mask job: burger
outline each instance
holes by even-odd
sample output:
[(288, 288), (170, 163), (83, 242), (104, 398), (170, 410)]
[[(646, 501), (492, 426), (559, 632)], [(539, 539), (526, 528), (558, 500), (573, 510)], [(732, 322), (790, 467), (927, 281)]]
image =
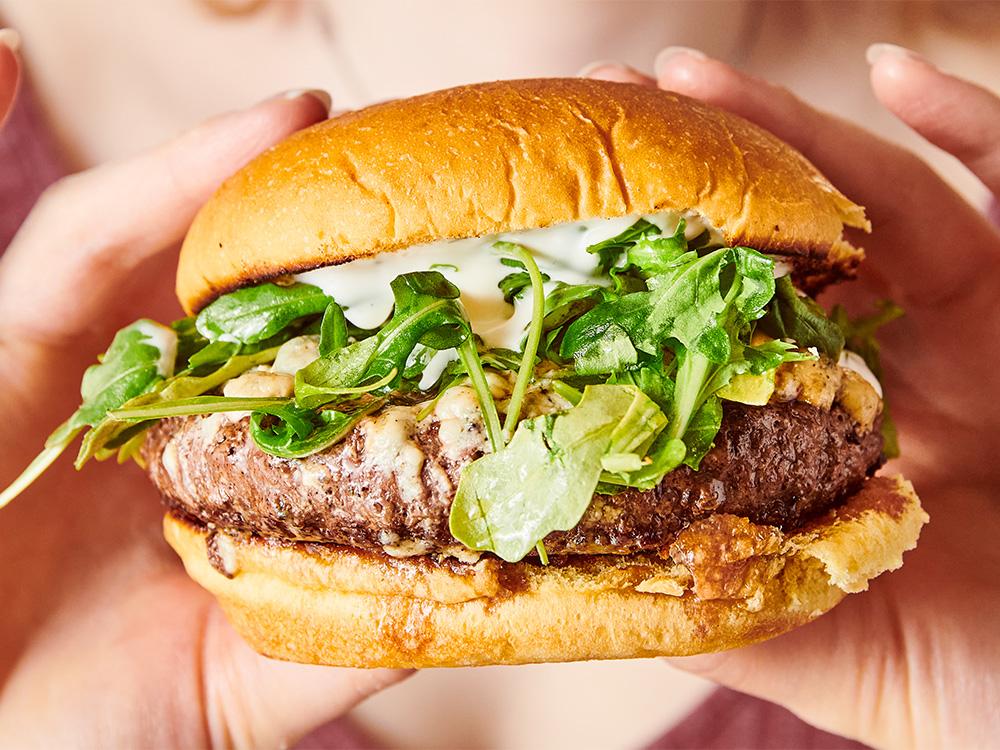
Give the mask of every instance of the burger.
[(900, 313), (890, 302), (862, 320), (824, 309), (812, 298), (829, 284), (852, 277), (864, 254), (844, 237), (847, 229), (869, 229), (865, 214), (793, 149), (745, 120), (685, 97), (626, 84), (554, 79), (472, 85), (372, 106), (310, 127), (264, 153), (225, 183), (194, 220), (181, 251), (176, 290), (187, 317), (166, 325), (143, 319), (121, 330), (82, 381), (82, 405), (50, 438), (41, 455), (2, 497), (8, 502), (82, 433), (78, 466), (93, 458), (133, 458), (148, 474), (165, 502), (164, 534), (194, 580), (215, 595), (233, 625), (261, 654), (299, 662), (367, 667), (431, 667), (684, 655), (732, 648), (769, 638), (809, 622), (902, 561), (927, 519), (909, 482), (875, 473), (896, 447), (881, 388), (875, 328)]

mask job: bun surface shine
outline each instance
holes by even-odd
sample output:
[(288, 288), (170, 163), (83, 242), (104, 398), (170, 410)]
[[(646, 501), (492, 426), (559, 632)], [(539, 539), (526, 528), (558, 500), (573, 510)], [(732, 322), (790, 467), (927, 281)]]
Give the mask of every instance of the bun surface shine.
[(679, 95), (633, 85), (580, 79), (538, 79), (473, 85), (380, 104), (317, 124), (262, 154), (225, 183), (197, 217), (182, 247), (176, 291), (187, 313), (195, 312), (225, 291), (271, 278), (442, 239), (473, 237), (594, 218), (607, 218), (669, 210), (696, 212), (734, 244), (743, 244), (787, 260), (802, 286), (812, 289), (853, 273), (863, 254), (843, 239), (844, 227), (868, 228), (864, 212), (833, 187), (804, 157), (775, 137), (743, 119)]
[[(671, 559), (654, 556), (590, 556), (547, 568), (534, 563), (505, 564), (487, 557), (474, 564), (436, 563), (425, 557), (397, 559), (327, 545), (271, 542), (249, 536), (207, 531), (168, 514), (163, 521), (166, 539), (181, 557), (190, 576), (217, 597), (229, 620), (252, 646), (265, 655), (298, 662), (361, 667), (446, 667), (692, 654), (738, 647), (776, 636), (812, 620), (834, 607), (847, 593), (865, 590), (870, 579), (901, 566), (903, 552), (913, 548), (926, 517), (910, 484), (901, 478), (873, 478), (840, 508), (787, 536), (773, 527), (753, 527), (734, 544), (722, 545), (702, 528)], [(703, 553), (713, 558), (702, 568), (697, 561)]]

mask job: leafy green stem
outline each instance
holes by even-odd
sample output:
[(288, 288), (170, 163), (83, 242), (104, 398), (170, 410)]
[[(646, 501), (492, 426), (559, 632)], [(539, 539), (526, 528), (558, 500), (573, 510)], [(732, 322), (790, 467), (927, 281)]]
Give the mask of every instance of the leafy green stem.
[(468, 373), (482, 410), (489, 440), (493, 451), (496, 452), (505, 446), (502, 429), (494, 400), (491, 393), (476, 346), (474, 335), (470, 334), (458, 348), (459, 355)]
[(510, 440), (517, 425), (526, 390), (534, 373), (534, 366), (542, 331), (545, 308), (545, 298), (542, 275), (535, 261), (528, 250), (521, 245), (506, 243), (516, 252), (528, 272), (531, 282), (533, 299), (532, 308), (532, 317), (528, 329), (520, 366), (508, 407), (503, 428), (505, 442)]
[(65, 450), (83, 428), (82, 426), (75, 427), (71, 425), (72, 418), (58, 427), (47, 440), (44, 448), (26, 468), (0, 495), (0, 508), (2, 508), (15, 498), (36, 480)]
[(672, 407), (671, 421), (667, 431), (668, 438), (682, 438), (691, 420), (704, 398), (703, 387), (708, 378), (709, 372), (712, 365), (708, 358), (694, 351), (688, 350), (679, 355), (680, 363), (677, 375), (675, 397)]

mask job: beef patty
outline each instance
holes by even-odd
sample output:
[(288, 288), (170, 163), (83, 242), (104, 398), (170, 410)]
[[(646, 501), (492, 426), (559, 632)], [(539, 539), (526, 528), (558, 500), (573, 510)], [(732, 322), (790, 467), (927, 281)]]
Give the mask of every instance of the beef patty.
[[(481, 419), (436, 413), (418, 422), (415, 407), (396, 406), (366, 419), (335, 447), (303, 459), (280, 459), (259, 451), (248, 434), (248, 419), (220, 415), (166, 419), (150, 429), (143, 451), (149, 473), (170, 508), (203, 523), (286, 539), (318, 541), (369, 549), (384, 549), (391, 554), (455, 553), (457, 543), (449, 532), (449, 510), (462, 468), (481, 455), (485, 444)], [(827, 410), (795, 401), (758, 407), (726, 402), (721, 430), (697, 473), (684, 466), (668, 474), (656, 489), (597, 496), (575, 529), (549, 535), (544, 541), (549, 554), (631, 552), (662, 549), (689, 523), (717, 512), (745, 516), (754, 522), (794, 529), (855, 491), (882, 463), (879, 423), (862, 434), (856, 422), (839, 405)]]

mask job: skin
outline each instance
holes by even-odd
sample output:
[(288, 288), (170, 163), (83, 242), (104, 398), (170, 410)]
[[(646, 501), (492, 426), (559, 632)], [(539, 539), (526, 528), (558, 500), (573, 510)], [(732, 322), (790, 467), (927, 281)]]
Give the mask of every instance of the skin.
[[(733, 652), (671, 660), (673, 665), (784, 706), (816, 726), (881, 747), (985, 747), (993, 744), (1000, 726), (1000, 647), (994, 614), (1000, 611), (1000, 507), (996, 497), (1000, 468), (995, 458), (995, 437), (1000, 429), (1000, 373), (995, 366), (995, 343), (1000, 337), (1000, 235), (995, 227), (911, 154), (831, 115), (813, 109), (782, 89), (693, 51), (667, 49), (656, 59), (655, 78), (619, 65), (603, 65), (588, 74), (672, 90), (725, 108), (765, 127), (799, 149), (848, 196), (866, 207), (874, 228), (870, 236), (851, 237), (866, 248), (868, 258), (859, 280), (837, 291), (837, 299), (862, 311), (877, 297), (892, 296), (907, 312), (906, 318), (882, 330), (884, 382), (901, 435), (904, 457), (887, 468), (904, 473), (916, 486), (931, 517), (916, 551), (907, 554), (903, 570), (879, 578), (864, 595), (850, 597), (830, 614), (779, 639)], [(922, 136), (956, 156), (997, 196), (1000, 190), (1000, 99), (982, 88), (948, 75), (904, 49), (871, 49), (871, 87), (880, 102)]]
[[(256, 655), (232, 630), (211, 597), (190, 581), (159, 533), (162, 512), (146, 479), (137, 468), (97, 465), (78, 475), (65, 456), (41, 481), (4, 510), (0, 530), (0, 598), (6, 610), (0, 621), (0, 747), (275, 747), (288, 744), (327, 720), (343, 713), (365, 696), (405, 676), (404, 672), (334, 669), (281, 663)], [(142, 315), (166, 321), (182, 315), (171, 293), (178, 244), (195, 212), (221, 181), (258, 152), (326, 116), (329, 101), (323, 93), (273, 98), (243, 111), (225, 114), (149, 153), (71, 177), (47, 191), (0, 263), (0, 421), (5, 427), (0, 463), (0, 485), (11, 481), (62, 417), (74, 408), (81, 373), (120, 326)], [(16, 58), (0, 46), (0, 73)], [(0, 79), (10, 95), (17, 75)]]
[[(758, 122), (797, 146), (845, 192), (868, 207), (876, 233), (863, 241), (871, 257), (861, 280), (844, 292), (854, 306), (889, 293), (907, 309), (908, 317), (884, 332), (886, 377), (907, 458), (898, 465), (917, 485), (934, 519), (903, 571), (884, 577), (816, 623), (770, 643), (726, 654), (673, 661), (676, 665), (786, 706), (816, 725), (881, 746), (986, 746), (995, 736), (1000, 654), (991, 613), (1000, 611), (997, 480), (992, 444), (1000, 416), (997, 375), (989, 365), (1000, 322), (993, 300), (1000, 287), (1000, 238), (994, 228), (913, 156), (845, 123), (810, 109), (786, 92), (695, 54), (674, 52), (659, 58), (655, 80), (624, 67), (604, 65), (590, 74), (669, 88), (719, 104)], [(64, 459), (4, 512), (0, 532), (0, 599), (7, 605), (0, 626), (0, 746), (273, 746), (292, 741), (405, 673), (317, 668), (277, 663), (253, 654), (227, 625), (212, 600), (186, 577), (159, 536), (160, 511), (145, 477), (135, 467), (90, 466), (80, 475)], [(33, 456), (48, 432), (75, 408), (80, 375), (119, 327), (142, 315), (166, 321), (180, 314), (170, 292), (177, 244), (195, 212), (221, 180), (262, 149), (326, 115), (326, 103), (307, 95), (269, 100), (249, 109), (222, 116), (152, 152), (64, 180), (45, 195), (0, 263), (0, 418), (6, 436), (0, 458), (0, 484), (11, 480)], [(895, 54), (879, 57), (872, 68), (872, 85), (881, 102), (926, 137), (957, 154), (996, 194), (1000, 192), (997, 99), (922, 62)], [(0, 46), (0, 121), (13, 97), (18, 62)]]

